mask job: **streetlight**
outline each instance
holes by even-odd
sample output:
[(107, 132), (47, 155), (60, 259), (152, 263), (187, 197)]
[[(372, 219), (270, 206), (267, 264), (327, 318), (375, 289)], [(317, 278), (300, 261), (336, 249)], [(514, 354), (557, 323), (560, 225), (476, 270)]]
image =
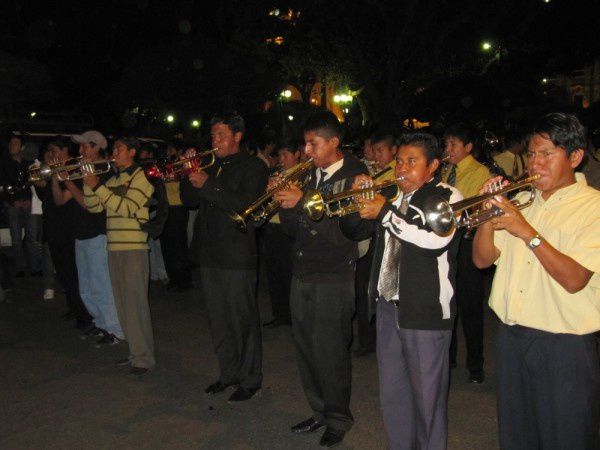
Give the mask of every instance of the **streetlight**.
[(543, 78), (542, 81), (543, 84), (547, 84), (548, 83), (548, 79), (547, 78)]
[(173, 123), (175, 119), (173, 115), (169, 115), (166, 117), (166, 121), (169, 123)]
[(200, 121), (196, 119), (194, 119), (193, 121), (192, 119), (191, 126), (194, 128), (199, 128), (200, 126)]
[(483, 51), (487, 51), (491, 50), (492, 46), (491, 42), (485, 41), (481, 44), (481, 47)]
[(32, 118), (36, 117), (37, 113), (35, 111), (30, 113), (30, 117)]
[(294, 116), (292, 115), (288, 115), (288, 120), (292, 121), (294, 120)]

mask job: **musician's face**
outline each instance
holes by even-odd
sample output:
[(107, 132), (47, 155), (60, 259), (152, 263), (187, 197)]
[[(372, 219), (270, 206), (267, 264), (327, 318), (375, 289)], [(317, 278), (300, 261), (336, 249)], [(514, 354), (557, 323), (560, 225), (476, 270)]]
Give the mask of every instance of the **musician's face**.
[(55, 161), (66, 161), (69, 157), (68, 147), (61, 147), (54, 145), (50, 145), (48, 150), (44, 155), (45, 159), (45, 163), (49, 164)]
[(454, 136), (445, 136), (445, 154), (449, 157), (448, 162), (452, 164), (457, 164), (470, 154), (473, 148), (471, 143), (464, 144), (458, 137)]
[(395, 173), (396, 177), (404, 176), (404, 180), (400, 184), (401, 192), (409, 193), (418, 189), (431, 179), (439, 165), (439, 160), (435, 159), (428, 164), (424, 149), (420, 146), (416, 145), (404, 145), (399, 148), (396, 157), (396, 168)]
[(229, 126), (222, 123), (214, 124), (211, 129), (212, 147), (218, 149), (217, 153), (217, 157), (221, 158), (239, 152), (239, 147), (242, 137), (242, 133), (240, 132), (234, 133)]
[(374, 154), (373, 147), (372, 143), (370, 139), (366, 139), (364, 142), (363, 147), (363, 155), (366, 161), (373, 161), (374, 159)]
[(21, 139), (17, 137), (12, 137), (9, 142), (9, 143), (8, 147), (10, 156), (18, 156), (21, 152), (23, 146), (22, 143)]
[(126, 144), (118, 140), (113, 144), (112, 156), (115, 166), (120, 169), (125, 169), (129, 167), (133, 164), (136, 152), (136, 149), (128, 149)]
[(535, 187), (542, 192), (542, 197), (546, 199), (559, 189), (575, 182), (574, 170), (582, 161), (584, 154), (583, 149), (577, 150), (568, 155), (566, 151), (562, 148), (554, 145), (547, 135), (536, 134), (531, 138), (526, 154), (528, 174), (532, 175), (539, 174), (541, 178), (534, 183)]
[(286, 170), (296, 165), (299, 161), (300, 156), (299, 152), (293, 152), (286, 148), (280, 148), (278, 154), (278, 163), (282, 168)]
[(99, 159), (100, 148), (94, 143), (81, 143), (79, 147), (79, 151), (80, 155), (89, 160), (95, 160)]
[(326, 168), (332, 164), (339, 160), (339, 138), (335, 137), (328, 138), (320, 135), (315, 131), (310, 131), (304, 134), (304, 138), (306, 146), (305, 151), (308, 157), (313, 159), (314, 166), (318, 168)]
[(389, 146), (386, 141), (381, 141), (373, 144), (373, 149), (374, 157), (378, 170), (383, 170), (390, 162), (394, 160), (397, 152), (397, 148), (395, 145)]

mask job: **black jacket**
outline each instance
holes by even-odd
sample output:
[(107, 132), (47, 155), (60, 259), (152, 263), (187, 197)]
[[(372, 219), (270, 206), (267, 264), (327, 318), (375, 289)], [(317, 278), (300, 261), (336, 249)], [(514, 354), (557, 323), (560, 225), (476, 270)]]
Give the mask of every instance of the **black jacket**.
[(463, 198), (456, 189), (440, 182), (439, 178), (435, 178), (414, 193), (410, 199), (408, 213), (404, 215), (391, 203), (385, 203), (376, 221), (363, 220), (357, 214), (344, 218), (341, 223), (341, 228), (348, 237), (357, 240), (363, 240), (374, 235), (374, 254), (369, 285), (370, 311), (374, 311), (375, 300), (379, 297), (377, 288), (385, 243), (385, 230), (402, 241), (399, 271), (399, 290), (398, 325), (403, 328), (412, 329), (451, 329), (455, 318), (456, 262), (460, 232), (444, 237), (436, 235), (426, 223), (423, 213), (425, 200), (432, 196), (438, 196), (452, 203)]
[[(330, 218), (326, 216), (319, 221), (311, 221), (302, 210), (302, 201), (294, 209), (280, 209), (280, 217), (284, 232), (296, 239), (292, 251), (293, 273), (296, 277), (305, 282), (326, 282), (341, 281), (354, 282), (355, 263), (358, 256), (357, 244), (343, 235), (339, 227), (339, 218)], [(368, 173), (364, 164), (350, 153), (345, 153), (343, 166), (325, 182), (318, 187), (324, 194), (349, 189), (356, 174)], [(316, 182), (315, 169), (311, 173), (311, 180), (306, 188), (314, 188)]]
[(253, 269), (257, 267), (257, 250), (255, 229), (250, 225), (246, 233), (240, 231), (230, 216), (232, 212), (241, 212), (261, 195), (265, 191), (268, 179), (268, 169), (261, 160), (243, 151), (217, 160), (216, 164), (207, 170), (209, 177), (202, 188), (194, 188), (187, 179), (181, 180), (180, 193), (183, 204), (188, 207), (199, 209), (194, 228), (194, 236), (190, 251), (190, 258), (204, 267), (231, 269)]

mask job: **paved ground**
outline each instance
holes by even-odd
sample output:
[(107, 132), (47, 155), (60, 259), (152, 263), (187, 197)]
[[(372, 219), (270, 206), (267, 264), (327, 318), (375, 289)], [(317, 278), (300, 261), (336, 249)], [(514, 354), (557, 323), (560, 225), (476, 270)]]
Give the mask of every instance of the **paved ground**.
[[(289, 327), (264, 331), (264, 385), (260, 395), (246, 404), (232, 406), (226, 402), (227, 396), (206, 397), (201, 390), (217, 375), (217, 364), (212, 352), (203, 302), (197, 290), (187, 294), (166, 294), (160, 284), (152, 283), (150, 299), (154, 326), (158, 365), (154, 371), (141, 379), (132, 377), (113, 363), (127, 354), (125, 345), (96, 349), (93, 340), (82, 340), (72, 325), (58, 318), (66, 310), (62, 295), (52, 301), (42, 301), (40, 279), (27, 278), (18, 282), (10, 297), (11, 303), (0, 303), (0, 449), (219, 449), (295, 449), (318, 448), (319, 433), (307, 436), (290, 435), (289, 426), (307, 417), (309, 413), (301, 388), (296, 368)], [(492, 319), (488, 311), (486, 345), (488, 381), (480, 386), (467, 384), (465, 367), (454, 369), (449, 402), (449, 450), (497, 449), (497, 428), (494, 393)], [(352, 409), (356, 423), (339, 449), (385, 449), (384, 431), (378, 408), (378, 387), (375, 355), (370, 355), (353, 361)], [(263, 320), (271, 318), (266, 294), (261, 292), (260, 301)]]

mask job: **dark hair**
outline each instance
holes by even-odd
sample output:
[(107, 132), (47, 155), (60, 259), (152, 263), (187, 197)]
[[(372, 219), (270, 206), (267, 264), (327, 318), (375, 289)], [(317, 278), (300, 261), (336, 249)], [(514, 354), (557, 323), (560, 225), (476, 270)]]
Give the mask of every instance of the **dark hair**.
[(329, 139), (336, 137), (341, 141), (342, 137), (342, 128), (340, 123), (336, 116), (331, 111), (320, 111), (309, 117), (304, 123), (302, 129), (303, 133), (314, 132), (318, 135), (324, 138)]
[(211, 127), (219, 123), (222, 123), (227, 126), (234, 134), (240, 132), (245, 134), (245, 121), (241, 116), (236, 113), (226, 113), (222, 114), (218, 114), (212, 117), (210, 124)]
[(431, 134), (419, 132), (405, 133), (399, 138), (398, 143), (399, 147), (406, 146), (418, 146), (422, 148), (428, 165), (432, 163), (434, 159), (440, 159), (441, 155), (440, 145), (437, 138)]
[(140, 142), (136, 137), (130, 136), (120, 136), (115, 139), (114, 142), (118, 141), (122, 142), (126, 146), (128, 150), (131, 149), (135, 149), (137, 154), (138, 153), (139, 153), (141, 146)]
[(283, 149), (286, 149), (292, 153), (299, 152), (303, 143), (303, 142), (297, 139), (289, 138), (280, 143), (276, 146), (276, 152), (278, 152)]
[(537, 133), (551, 140), (554, 145), (564, 149), (568, 155), (577, 150), (581, 149), (585, 151), (587, 143), (586, 140), (586, 133), (585, 129), (577, 117), (573, 114), (559, 113), (550, 113), (538, 120), (534, 127), (530, 137)]
[(396, 145), (397, 141), (395, 137), (389, 132), (380, 130), (372, 134), (370, 138), (371, 142), (373, 145), (380, 142), (383, 142), (389, 147)]
[(57, 147), (61, 149), (65, 148), (70, 149), (71, 145), (70, 141), (65, 138), (61, 136), (58, 136), (47, 142), (46, 147), (47, 149), (51, 146)]
[(473, 128), (465, 123), (459, 123), (448, 126), (444, 131), (443, 138), (452, 137), (456, 137), (465, 145), (470, 143), (475, 147), (476, 139), (476, 134)]

